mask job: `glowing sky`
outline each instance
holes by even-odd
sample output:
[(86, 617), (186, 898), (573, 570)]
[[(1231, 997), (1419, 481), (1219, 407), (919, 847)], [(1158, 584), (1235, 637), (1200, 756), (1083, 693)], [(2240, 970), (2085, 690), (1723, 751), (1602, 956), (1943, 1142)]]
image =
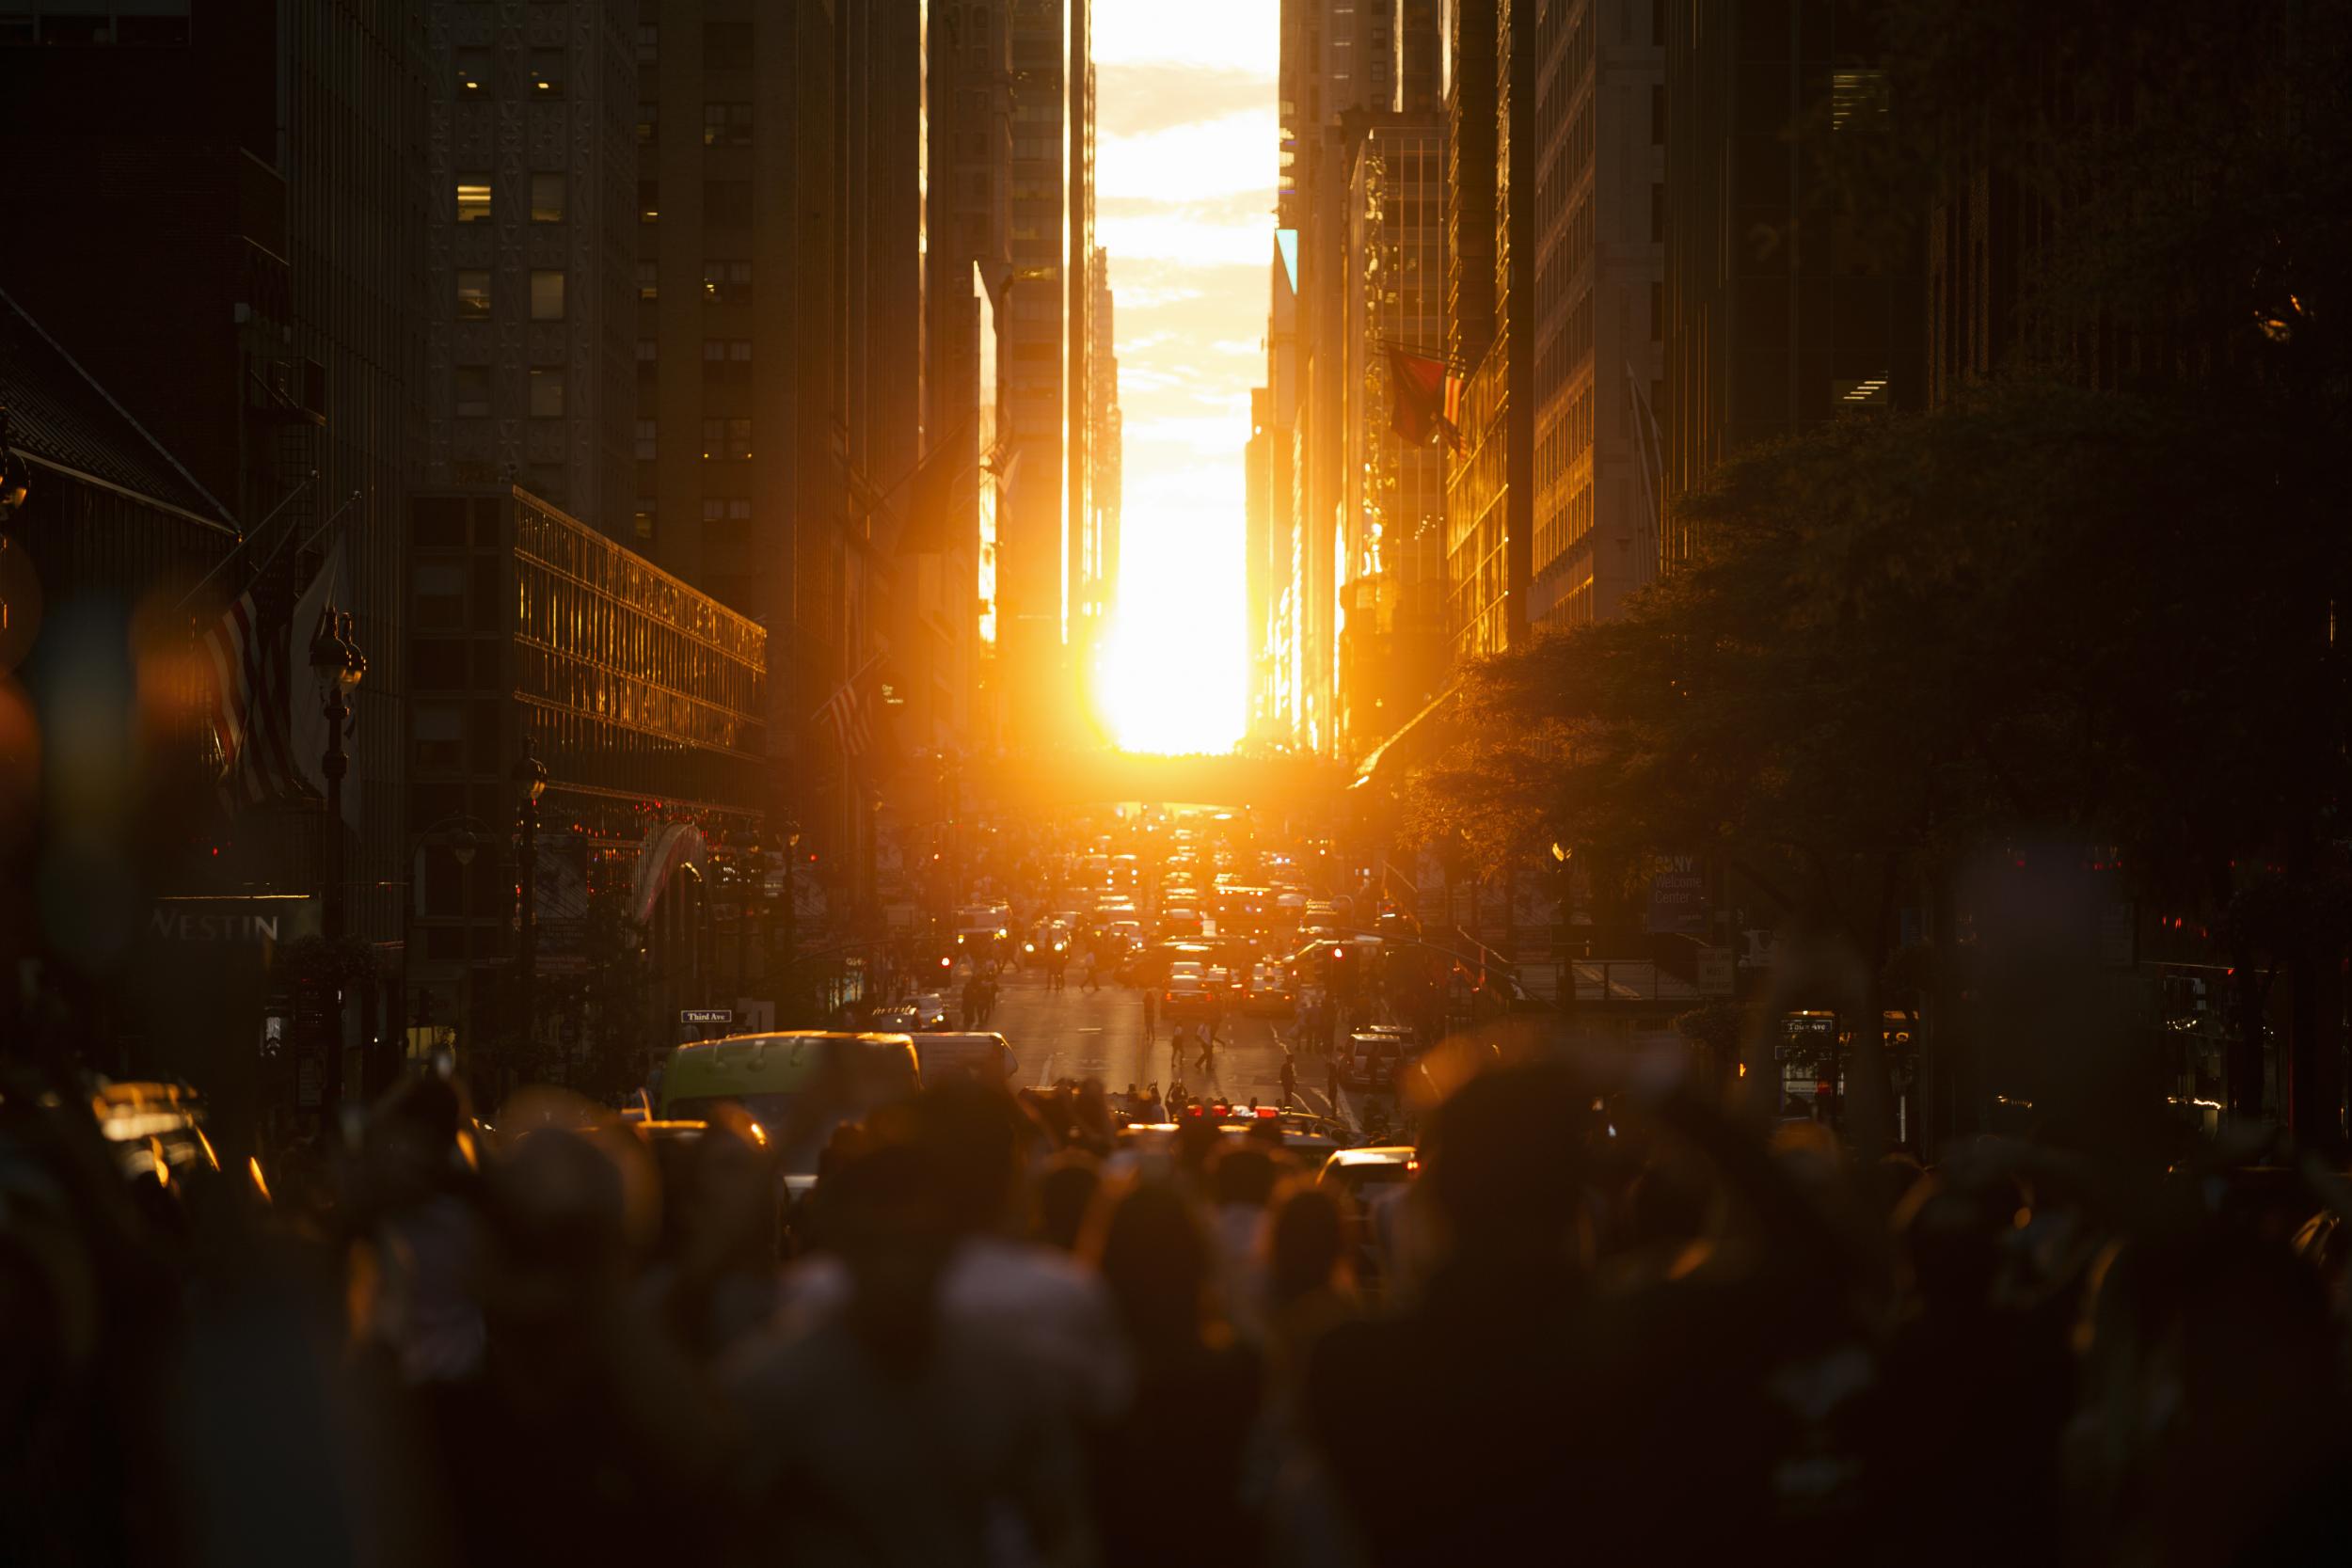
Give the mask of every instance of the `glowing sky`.
[(1243, 483), (1250, 388), (1262, 381), (1276, 166), (1279, 5), (1265, 0), (1096, 0), (1098, 242), (1109, 251), (1124, 424), (1122, 582), (1102, 683), (1109, 717), (1120, 744), (1148, 751), (1224, 750), (1240, 737), (1246, 721)]

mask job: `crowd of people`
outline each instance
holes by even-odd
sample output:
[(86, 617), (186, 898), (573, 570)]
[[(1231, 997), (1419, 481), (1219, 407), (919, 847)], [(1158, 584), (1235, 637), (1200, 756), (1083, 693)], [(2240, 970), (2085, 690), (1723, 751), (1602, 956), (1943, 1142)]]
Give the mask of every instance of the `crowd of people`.
[[(1611, 1081), (1576, 1063), (1543, 1060), (1473, 1076), (1427, 1118), (1418, 1175), (1358, 1208), (1264, 1130), (1123, 1136), (1101, 1085), (1013, 1094), (950, 1081), (832, 1133), (814, 1183), (783, 1180), (757, 1125), (723, 1113), (693, 1137), (657, 1137), (553, 1092), (523, 1096), (485, 1125), (437, 1076), (408, 1079), (309, 1170), (151, 1169), (133, 1180), (71, 1088), (14, 1069), (0, 1094), (0, 1513), (8, 1560), (27, 1562), (1411, 1563), (1554, 1560), (2218, 1563), (2343, 1560), (2349, 1548), (2341, 1249), (2291, 1249), (2277, 1222), (2297, 1206), (2218, 1169), (2190, 1181), (2031, 1145), (1979, 1144), (1928, 1171), (1899, 1158), (1862, 1164), (1819, 1126), (1752, 1127), (1666, 1073)], [(2338, 1195), (2315, 1165), (2305, 1209)]]

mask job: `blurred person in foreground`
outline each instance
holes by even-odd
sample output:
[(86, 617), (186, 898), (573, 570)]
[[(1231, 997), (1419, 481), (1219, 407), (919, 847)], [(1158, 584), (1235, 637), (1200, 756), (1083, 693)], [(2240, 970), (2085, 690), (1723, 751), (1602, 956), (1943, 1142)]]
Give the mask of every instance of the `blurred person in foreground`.
[[(1110, 1291), (1136, 1365), (1133, 1404), (1096, 1445), (1094, 1482), (1104, 1560), (1111, 1565), (1172, 1565), (1213, 1560), (1238, 1565), (1257, 1560), (1258, 1517), (1246, 1485), (1246, 1461), (1262, 1415), (1263, 1364), (1214, 1308), (1212, 1253), (1207, 1237), (1184, 1196), (1172, 1186), (1152, 1181), (1104, 1195), (1088, 1248)], [(1135, 1504), (1148, 1498), (1167, 1499), (1177, 1513), (1214, 1521), (1216, 1549), (1206, 1554), (1192, 1529), (1171, 1526), (1169, 1513)]]

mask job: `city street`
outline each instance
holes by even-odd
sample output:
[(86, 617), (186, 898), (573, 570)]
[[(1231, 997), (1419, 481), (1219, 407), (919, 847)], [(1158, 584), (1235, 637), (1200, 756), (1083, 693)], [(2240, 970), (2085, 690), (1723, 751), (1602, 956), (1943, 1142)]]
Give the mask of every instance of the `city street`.
[[(1089, 991), (1074, 978), (1067, 990), (1050, 990), (1042, 974), (1015, 971), (1006, 974), (991, 1027), (1004, 1035), (1021, 1062), (1020, 1084), (1043, 1087), (1062, 1079), (1098, 1078), (1113, 1093), (1158, 1083), (1164, 1090), (1171, 1085), (1170, 1030), (1164, 1026), (1153, 1042), (1144, 1038), (1142, 992), (1132, 988), (1108, 984)], [(1204, 1078), (1193, 1055), (1179, 1064), (1182, 1082), (1196, 1098), (1231, 1103), (1279, 1103), (1283, 1053), (1273, 1019), (1230, 1015), (1222, 1023), (1212, 1067)], [(1297, 1105), (1320, 1115), (1335, 1115), (1352, 1122), (1354, 1107), (1343, 1091), (1336, 1112), (1323, 1084), (1320, 1060), (1299, 1060)]]

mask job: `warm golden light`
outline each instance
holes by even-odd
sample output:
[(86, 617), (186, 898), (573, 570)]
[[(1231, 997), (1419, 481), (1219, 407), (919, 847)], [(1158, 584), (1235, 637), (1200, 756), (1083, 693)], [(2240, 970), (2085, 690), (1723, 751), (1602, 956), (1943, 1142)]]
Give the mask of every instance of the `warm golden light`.
[(1190, 517), (1138, 514), (1130, 502), (1118, 606), (1096, 686), (1104, 721), (1118, 746), (1132, 752), (1177, 753), (1228, 751), (1241, 738), (1246, 725), (1247, 682), (1241, 593), (1242, 538), (1238, 505), (1231, 516)]

